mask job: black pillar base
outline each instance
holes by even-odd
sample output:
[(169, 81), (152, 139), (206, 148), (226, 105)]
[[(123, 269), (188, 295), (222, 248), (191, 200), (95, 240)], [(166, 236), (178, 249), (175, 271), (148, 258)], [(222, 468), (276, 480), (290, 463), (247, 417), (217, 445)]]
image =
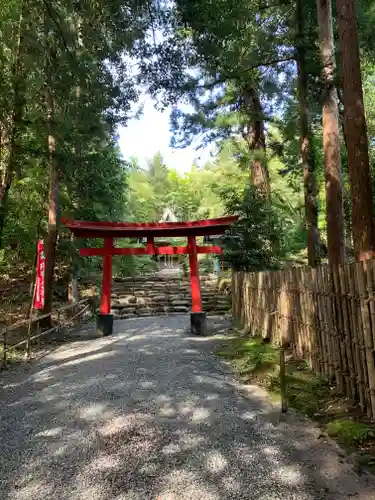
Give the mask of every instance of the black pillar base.
[(99, 313), (97, 316), (97, 322), (96, 324), (97, 328), (97, 332), (99, 335), (103, 337), (111, 335), (113, 332), (113, 315), (111, 314), (103, 314)]
[(193, 312), (190, 314), (191, 332), (194, 335), (205, 336), (207, 333), (206, 312)]

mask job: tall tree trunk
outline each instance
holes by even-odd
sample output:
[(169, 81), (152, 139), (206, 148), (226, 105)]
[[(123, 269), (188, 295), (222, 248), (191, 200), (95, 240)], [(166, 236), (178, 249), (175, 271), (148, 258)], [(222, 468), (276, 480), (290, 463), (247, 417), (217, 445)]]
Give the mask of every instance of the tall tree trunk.
[(250, 85), (245, 88), (243, 96), (246, 111), (249, 117), (248, 125), (244, 137), (248, 145), (249, 150), (253, 157), (251, 168), (251, 177), (252, 183), (260, 193), (267, 195), (270, 191), (269, 176), (266, 158), (266, 148), (264, 128), (264, 123), (262, 115), (262, 109), (258, 93), (253, 85)]
[(6, 215), (6, 208), (9, 192), (15, 172), (18, 170), (20, 149), (19, 144), (22, 127), (23, 114), (25, 103), (25, 78), (23, 68), (23, 56), (25, 48), (25, 23), (24, 16), (25, 2), (23, 2), (20, 15), (17, 49), (12, 71), (13, 89), (13, 107), (9, 147), (9, 155), (3, 178), (0, 185), (0, 249), (2, 246), (2, 239)]
[(339, 128), (338, 97), (335, 85), (335, 63), (331, 0), (317, 0), (317, 8), (320, 43), (320, 52), (322, 65), (323, 99), (323, 139), (326, 200), (327, 236), (328, 246), (328, 260), (330, 264), (342, 264), (345, 260), (345, 241), (342, 176), (341, 171), (341, 158)]
[(56, 141), (53, 123), (54, 115), (54, 104), (52, 95), (49, 90), (48, 95), (48, 115), (49, 131), (48, 140), (49, 162), (49, 185), (48, 208), (48, 229), (45, 248), (46, 263), (45, 268), (45, 299), (44, 314), (48, 313), (52, 311), (53, 290), (53, 282), (55, 261), (57, 237), (57, 224), (58, 202), (58, 169), (56, 153)]
[(375, 256), (375, 227), (373, 215), (373, 199), (371, 174), (369, 160), (367, 132), (363, 96), (357, 29), (357, 22), (355, 4), (355, 0), (336, 0), (339, 37), (340, 65), (341, 78), (343, 89), (344, 111), (346, 138), (348, 154), (349, 178), (351, 188), (352, 210), (352, 226), (354, 250), (357, 260), (361, 261)]
[(314, 267), (318, 265), (320, 261), (320, 242), (318, 228), (317, 194), (316, 181), (315, 163), (311, 148), (311, 132), (309, 122), (308, 101), (307, 97), (308, 93), (308, 75), (306, 67), (306, 58), (304, 40), (304, 22), (302, 4), (302, 0), (297, 0), (297, 23), (296, 54), (298, 77), (298, 91), (299, 103), (300, 125), (300, 153), (303, 169), (304, 181), (305, 215), (308, 241), (307, 244), (309, 266)]
[[(71, 232), (70, 239), (72, 246), (70, 281), (68, 288), (68, 299), (70, 303), (74, 305), (79, 302), (79, 293), (78, 280), (80, 264), (76, 251), (76, 240), (74, 234)], [(78, 80), (76, 88), (76, 106), (75, 121), (76, 119), (75, 128), (75, 140), (74, 151), (76, 166), (77, 169), (81, 168), (82, 145), (80, 135), (80, 123), (83, 118), (81, 111), (81, 75), (78, 73)], [(82, 48), (81, 17), (77, 14), (76, 23), (77, 45), (79, 52)], [(79, 207), (74, 203), (75, 212)]]
[(70, 239), (72, 246), (71, 269), (69, 286), (68, 287), (68, 300), (72, 305), (76, 305), (79, 301), (79, 289), (78, 285), (79, 263), (75, 249), (76, 249), (75, 240), (73, 233), (70, 234)]
[(47, 45), (46, 64), (46, 81), (47, 85), (46, 94), (47, 119), (48, 135), (48, 159), (49, 181), (48, 206), (48, 229), (46, 238), (45, 251), (46, 262), (45, 267), (45, 299), (44, 314), (52, 312), (53, 292), (53, 283), (57, 240), (58, 232), (57, 226), (59, 182), (58, 162), (56, 154), (56, 106), (54, 92), (54, 77), (57, 72), (57, 67), (56, 50), (54, 46), (55, 41), (50, 30), (50, 19), (47, 11), (45, 23), (45, 33)]

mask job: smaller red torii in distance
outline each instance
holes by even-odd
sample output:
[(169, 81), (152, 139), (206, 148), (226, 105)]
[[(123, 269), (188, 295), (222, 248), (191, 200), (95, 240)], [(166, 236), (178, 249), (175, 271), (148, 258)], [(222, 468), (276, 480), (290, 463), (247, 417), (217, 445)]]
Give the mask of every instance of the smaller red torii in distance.
[[(205, 326), (204, 315), (202, 309), (199, 274), (199, 268), (197, 254), (222, 254), (222, 248), (218, 246), (198, 246), (195, 237), (222, 234), (238, 219), (237, 215), (212, 219), (194, 221), (150, 223), (106, 222), (91, 222), (61, 219), (62, 223), (77, 237), (86, 238), (104, 238), (104, 248), (80, 248), (80, 256), (103, 256), (102, 293), (101, 297), (100, 314), (98, 318), (98, 328), (105, 335), (112, 333), (113, 318), (111, 314), (112, 264), (113, 255), (157, 255), (188, 254), (189, 256), (192, 303), (191, 325), (194, 333), (204, 333)], [(136, 248), (132, 247), (116, 248), (113, 241), (117, 238), (147, 238), (146, 246)], [(155, 237), (187, 237), (188, 242), (187, 246), (156, 246)]]

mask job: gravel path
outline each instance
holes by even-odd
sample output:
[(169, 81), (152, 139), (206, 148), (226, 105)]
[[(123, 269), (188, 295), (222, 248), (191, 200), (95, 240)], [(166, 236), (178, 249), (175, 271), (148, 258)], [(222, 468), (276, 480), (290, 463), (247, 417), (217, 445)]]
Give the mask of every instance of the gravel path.
[(186, 333), (188, 319), (185, 315), (166, 318), (149, 318), (116, 322), (117, 333), (109, 338), (76, 342), (59, 348), (37, 363), (1, 375), (0, 438), (0, 500), (207, 500), (230, 499), (335, 500), (351, 498), (366, 500), (375, 499), (375, 482), (366, 475), (358, 476), (334, 444), (325, 440), (313, 426), (292, 416), (280, 421), (278, 410), (269, 403), (264, 393), (256, 387), (239, 385), (231, 377), (226, 366), (212, 355), (217, 338), (192, 338)]

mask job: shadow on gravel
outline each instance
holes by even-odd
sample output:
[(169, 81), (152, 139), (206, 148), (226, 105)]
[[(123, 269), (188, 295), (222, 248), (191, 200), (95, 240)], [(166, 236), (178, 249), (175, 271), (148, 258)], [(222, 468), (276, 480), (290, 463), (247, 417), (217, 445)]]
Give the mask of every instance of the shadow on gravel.
[[(116, 324), (117, 332), (114, 336), (89, 342), (77, 342), (60, 348), (27, 370), (6, 374), (1, 381), (0, 438), (0, 500), (86, 499), (90, 500), (253, 499), (298, 499), (305, 500), (350, 498), (360, 491), (356, 476), (334, 448), (325, 444), (311, 427), (293, 419), (280, 420), (278, 411), (271, 406), (260, 390), (254, 387), (241, 388), (226, 373), (226, 368), (212, 353), (218, 341), (217, 337), (193, 338), (185, 334), (189, 318), (182, 316), (123, 321)], [(375, 495), (363, 491), (356, 499), (371, 500)]]

